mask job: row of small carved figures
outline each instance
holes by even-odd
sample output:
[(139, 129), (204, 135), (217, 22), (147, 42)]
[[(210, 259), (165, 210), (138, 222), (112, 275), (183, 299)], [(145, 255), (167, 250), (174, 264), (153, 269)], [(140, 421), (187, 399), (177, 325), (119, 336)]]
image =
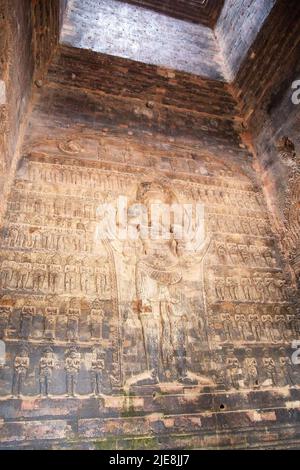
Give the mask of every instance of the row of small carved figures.
[(214, 282), (215, 289), (214, 287), (213, 297), (218, 301), (240, 301), (263, 302), (269, 301), (274, 302), (279, 301), (284, 302), (288, 300), (290, 295), (286, 280), (269, 273), (256, 273), (251, 277), (242, 276), (215, 277)]
[[(226, 389), (254, 388), (286, 385), (293, 386), (299, 382), (299, 372), (285, 349), (281, 348), (279, 352), (279, 356), (273, 357), (267, 348), (263, 352), (263, 357), (256, 358), (253, 351), (249, 349), (245, 350), (244, 359), (239, 359), (232, 350), (225, 353), (215, 353), (209, 367), (208, 375), (213, 377), (215, 384)], [(58, 360), (51, 347), (47, 347), (43, 351), (38, 362), (38, 372), (39, 390), (41, 395), (48, 395), (51, 391), (51, 386), (54, 370), (64, 370), (66, 381), (66, 393), (69, 397), (75, 395), (80, 372), (83, 364), (90, 374), (91, 382), (91, 388), (89, 392), (98, 395), (103, 394), (104, 382), (107, 391), (107, 379), (109, 375), (105, 362), (105, 353), (97, 348), (91, 351), (92, 358), (88, 367), (81, 354), (76, 347), (66, 349), (63, 361)], [(21, 346), (20, 350), (15, 357), (13, 363), (12, 396), (24, 395), (25, 382), (30, 368), (30, 358), (28, 346)]]
[[(26, 249), (52, 251), (56, 253), (74, 252), (79, 253), (84, 252), (93, 253), (94, 245), (92, 238), (88, 239), (88, 234), (84, 233), (80, 234), (76, 232), (73, 234), (68, 234), (64, 232), (37, 229), (30, 233), (30, 228), (13, 226), (3, 229), (1, 240), (3, 248), (21, 248)], [(273, 251), (267, 247), (259, 247), (256, 245), (249, 246), (240, 244), (216, 242), (214, 249), (210, 252), (211, 256), (216, 255), (216, 263), (223, 265), (231, 264), (234, 265), (240, 265), (252, 267), (267, 267), (272, 268), (276, 267), (276, 260)], [(56, 262), (55, 266), (61, 264)]]
[(187, 194), (188, 197), (192, 196), (194, 200), (203, 202), (207, 204), (216, 204), (224, 206), (235, 206), (239, 208), (243, 205), (247, 209), (251, 209), (254, 211), (259, 211), (265, 208), (265, 201), (263, 195), (260, 193), (240, 191), (234, 189), (216, 188), (218, 187), (210, 188), (203, 188), (199, 187), (196, 189), (191, 189)]
[(1, 246), (4, 248), (17, 248), (41, 250), (59, 252), (85, 252), (92, 253), (94, 248), (94, 243), (91, 234), (86, 232), (84, 226), (77, 224), (75, 231), (67, 232), (64, 229), (58, 230), (59, 224), (53, 230), (49, 230), (49, 228), (31, 227), (27, 226), (10, 226), (2, 228), (1, 241)]
[(229, 264), (234, 265), (239, 265), (252, 267), (273, 268), (277, 267), (277, 263), (274, 250), (266, 246), (250, 245), (232, 243), (216, 242), (215, 243), (214, 253), (216, 253), (218, 262), (221, 265), (225, 265)]
[[(55, 185), (55, 189), (47, 180), (44, 185), (40, 178), (36, 178), (31, 182), (24, 180), (16, 180), (14, 189), (17, 190), (11, 194), (10, 201), (13, 210), (20, 210), (22, 202), (29, 196), (33, 202), (37, 196), (43, 201), (45, 200), (45, 195), (50, 198), (61, 198), (70, 200), (81, 199), (88, 200), (89, 202), (102, 201), (113, 202), (120, 194), (125, 195), (130, 191), (128, 184), (128, 179), (120, 178), (120, 175), (115, 178), (116, 183), (114, 187), (111, 182), (113, 178), (105, 176), (101, 182), (110, 185), (109, 189), (98, 186), (89, 187), (89, 185), (77, 186), (75, 194), (73, 187), (65, 184)], [(246, 208), (256, 212), (263, 210), (265, 213), (265, 199), (261, 193), (254, 192), (248, 184), (246, 186), (241, 183), (234, 180), (234, 187), (232, 181), (216, 180), (210, 179), (209, 185), (207, 179), (203, 182), (193, 183), (187, 186), (186, 180), (180, 187), (177, 192), (184, 201), (189, 201), (191, 200), (220, 208), (229, 207), (240, 209), (242, 201)], [(55, 204), (59, 205), (62, 203), (58, 202)], [(33, 197), (33, 190), (35, 194)]]
[(289, 356), (285, 348), (280, 348), (278, 357), (273, 356), (266, 347), (263, 351), (263, 357), (259, 359), (254, 355), (251, 349), (246, 350), (243, 362), (234, 353), (234, 351), (229, 351), (226, 358), (219, 353), (216, 353), (214, 359), (218, 364), (215, 374), (216, 383), (223, 384), (227, 387), (237, 389), (247, 386), (251, 388), (269, 386), (288, 385), (292, 386), (299, 382), (300, 378), (299, 374), (300, 370), (298, 370), (299, 366), (292, 362), (292, 355)]
[(34, 184), (34, 188), (38, 185), (45, 189), (45, 185), (53, 183), (56, 185), (61, 185), (65, 187), (76, 185), (76, 190), (80, 191), (82, 189), (91, 188), (95, 188), (99, 191), (105, 191), (118, 190), (126, 192), (128, 188), (128, 179), (121, 175), (115, 175), (111, 173), (109, 176), (95, 168), (85, 168), (77, 166), (56, 165), (37, 162), (30, 162), (28, 169), (28, 179), (26, 178), (26, 184)]
[[(17, 337), (25, 339), (34, 338), (34, 319), (40, 316), (42, 323), (42, 338), (49, 340), (55, 340), (57, 335), (57, 322), (59, 318), (64, 320), (63, 337), (68, 341), (75, 341), (79, 340), (80, 334), (80, 324), (81, 310), (78, 308), (68, 308), (64, 315), (60, 313), (58, 308), (46, 308), (44, 314), (36, 309), (36, 307), (24, 306), (18, 317), (18, 324)], [(102, 337), (103, 322), (105, 314), (104, 310), (100, 307), (90, 310), (87, 319), (87, 325), (90, 337), (87, 339), (98, 339)], [(5, 338), (14, 337), (14, 331), (12, 318), (13, 310), (11, 307), (0, 307), (0, 335)]]
[[(60, 368), (61, 364), (57, 359), (51, 347), (46, 347), (43, 352), (39, 360), (38, 374), (39, 376), (39, 390), (41, 395), (47, 396), (51, 391), (51, 386), (53, 371)], [(66, 376), (66, 394), (74, 397), (79, 373), (83, 364), (83, 360), (78, 349), (74, 347), (66, 350), (63, 365)], [(17, 396), (24, 393), (24, 388), (25, 382), (30, 366), (30, 360), (28, 348), (25, 346), (21, 346), (20, 351), (14, 358), (13, 368), (12, 395)], [(90, 364), (90, 370), (92, 389), (92, 394), (100, 395), (103, 391), (103, 378), (105, 367), (105, 352), (97, 350), (92, 351), (93, 357)]]
[(279, 314), (273, 315), (267, 314), (263, 315), (259, 315), (255, 313), (245, 314), (237, 314), (223, 313), (219, 316), (220, 320), (214, 322), (214, 330), (220, 334), (221, 338), (228, 342), (231, 342), (235, 340), (250, 341), (260, 341), (265, 340), (272, 343), (275, 343), (292, 340), (297, 337), (300, 331), (300, 317), (296, 315), (287, 315)]
[(110, 294), (110, 278), (108, 265), (95, 267), (85, 265), (84, 262), (75, 264), (68, 264), (64, 266), (59, 265), (35, 263), (30, 262), (30, 260), (22, 262), (18, 262), (11, 260), (4, 260), (1, 265), (0, 276), (0, 289), (19, 290), (54, 293), (59, 292), (65, 292), (70, 293), (78, 291), (87, 294)]
[[(230, 215), (205, 213), (205, 225), (208, 232), (232, 234), (247, 235), (254, 237), (271, 237), (272, 233), (269, 225), (266, 219), (254, 217), (236, 216), (232, 216), (232, 211)], [(20, 222), (14, 214), (8, 214), (6, 221), (13, 223), (18, 223), (21, 227), (22, 223), (34, 226), (43, 226), (48, 228), (60, 228), (83, 232), (90, 236), (94, 231), (97, 220), (85, 221), (79, 217), (73, 219), (71, 218), (57, 216), (55, 217), (46, 217), (42, 214), (27, 218), (24, 217), (24, 221)], [(9, 240), (5, 242), (11, 246), (24, 246), (23, 235), (19, 235), (19, 243), (16, 234), (13, 240)], [(33, 240), (35, 234), (33, 232)]]
[[(111, 175), (107, 179), (107, 175), (94, 169), (75, 168), (70, 166), (67, 167), (62, 165), (57, 166), (41, 163), (30, 162), (28, 176), (30, 181), (41, 186), (41, 183), (49, 184), (53, 183), (57, 185), (61, 184), (63, 186), (76, 185), (79, 192), (88, 188), (98, 188), (99, 191), (104, 191), (119, 190), (124, 191), (124, 195), (128, 190), (128, 179), (118, 175)], [(221, 180), (215, 180), (215, 187), (211, 182), (207, 184), (207, 178), (204, 178), (206, 184), (197, 183), (197, 188), (190, 186), (188, 196), (192, 196), (196, 200), (213, 203), (217, 203), (226, 205), (231, 204), (239, 206), (242, 203), (252, 207), (260, 206), (264, 206), (264, 199), (261, 193), (255, 192), (249, 189), (249, 184), (244, 185), (240, 183), (240, 190), (236, 189), (236, 180), (235, 187), (231, 187), (229, 182), (225, 188), (225, 181), (220, 189)]]
[[(20, 222), (31, 219), (31, 216), (39, 215), (41, 217), (51, 217), (72, 218), (98, 221), (98, 215), (99, 201), (88, 201), (79, 197), (67, 198), (63, 195), (58, 198), (48, 193), (47, 198), (38, 198), (34, 195), (23, 193), (22, 195), (17, 194), (18, 197), (16, 201), (15, 197), (8, 202), (8, 207), (9, 211), (7, 214), (9, 220), (17, 220)], [(236, 206), (229, 203), (226, 206), (216, 207), (209, 205), (206, 209), (206, 213), (214, 213), (222, 215), (223, 213), (234, 214), (238, 216), (261, 217), (262, 215), (260, 208), (255, 206), (256, 211), (249, 211), (249, 207), (245, 206)], [(116, 204), (117, 195), (111, 202)], [(209, 204), (206, 200), (204, 204)], [(217, 204), (216, 200), (212, 203)], [(200, 202), (198, 198), (197, 202)]]
[(270, 226), (265, 219), (261, 219), (250, 217), (241, 217), (214, 215), (209, 214), (209, 215), (205, 221), (207, 231), (217, 233), (227, 233), (247, 235), (255, 236), (260, 237), (269, 237), (273, 235), (270, 229)]

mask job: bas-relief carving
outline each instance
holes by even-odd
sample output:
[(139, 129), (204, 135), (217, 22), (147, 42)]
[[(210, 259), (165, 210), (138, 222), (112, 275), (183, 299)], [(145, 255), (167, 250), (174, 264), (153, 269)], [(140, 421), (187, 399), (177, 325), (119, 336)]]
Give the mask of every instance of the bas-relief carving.
[(29, 357), (28, 350), (24, 345), (17, 354), (14, 359), (13, 366), (12, 394), (14, 396), (20, 396), (24, 390), (24, 384), (26, 376), (27, 376), (30, 363), (30, 359)]
[(286, 184), (282, 196), (283, 213), (284, 221), (284, 227), (281, 234), (281, 241), (284, 251), (287, 256), (291, 265), (294, 270), (297, 281), (299, 286), (300, 274), (300, 240), (299, 236), (300, 230), (300, 211), (299, 207), (300, 195), (300, 163), (299, 156), (295, 150), (295, 145), (288, 137), (284, 136), (277, 142), (277, 148), (280, 158), (281, 163), (283, 164), (286, 170)]
[(66, 352), (65, 364), (66, 376), (66, 390), (67, 396), (75, 396), (77, 382), (81, 363), (81, 359), (80, 352), (78, 352), (76, 348), (72, 348)]
[[(143, 240), (139, 237), (134, 250), (134, 259), (129, 261), (133, 264), (132, 276), (135, 281), (135, 291), (132, 300), (135, 304), (134, 308), (136, 319), (140, 324), (145, 358), (145, 370), (139, 375), (130, 377), (130, 384), (137, 383), (157, 383), (161, 381), (178, 381), (182, 383), (193, 384), (206, 379), (196, 375), (189, 364), (188, 337), (197, 317), (199, 323), (205, 324), (202, 270), (203, 259), (210, 245), (210, 237), (192, 253), (185, 249), (185, 242), (177, 242), (171, 232), (171, 226), (167, 224), (158, 228), (170, 234), (169, 240), (164, 241), (151, 239)], [(143, 182), (137, 190), (137, 202), (143, 203), (149, 211), (152, 203), (171, 204), (176, 202), (176, 197), (169, 188), (154, 182)], [(207, 333), (203, 326), (200, 348), (208, 347)], [(188, 278), (192, 269), (197, 270), (196, 279), (192, 283)], [(198, 292), (194, 298), (187, 291), (190, 284)], [(191, 303), (198, 300), (198, 311), (193, 313)], [(135, 230), (139, 231), (145, 228), (137, 225)], [(128, 260), (124, 256), (124, 264)], [(118, 247), (119, 253), (123, 247)], [(130, 222), (134, 225), (134, 219)], [(122, 281), (120, 287), (122, 293)]]
[(49, 396), (52, 378), (53, 372), (55, 365), (55, 359), (53, 353), (52, 347), (47, 347), (43, 352), (39, 362), (39, 391), (41, 396)]
[[(78, 157), (82, 160), (86, 159), (110, 165), (118, 166), (121, 173), (127, 167), (134, 168), (149, 169), (159, 173), (195, 175), (212, 177), (216, 174), (225, 178), (234, 178), (238, 173), (240, 181), (248, 181), (248, 174), (254, 175), (247, 166), (243, 166), (233, 160), (226, 161), (216, 157), (212, 158), (204, 153), (202, 149), (194, 145), (180, 144), (174, 144), (174, 139), (170, 139), (167, 144), (159, 138), (154, 142), (146, 136), (142, 144), (132, 137), (124, 138), (121, 146), (119, 139), (112, 135), (105, 135), (97, 139), (82, 135), (73, 137), (72, 133), (65, 136), (62, 140), (58, 141), (50, 137), (44, 140), (32, 140), (26, 144), (26, 148), (31, 155), (57, 155), (58, 149), (62, 156)], [(104, 129), (102, 133), (107, 134), (108, 129)]]
[[(197, 182), (183, 181), (133, 172), (129, 180), (116, 171), (109, 175), (101, 168), (90, 168), (77, 162), (43, 162), (35, 157), (27, 162), (25, 173), (17, 180), (10, 198), (8, 211), (1, 231), (0, 274), (0, 332), (14, 349), (20, 340), (36, 348), (33, 357), (30, 348), (14, 355), (13, 395), (24, 394), (29, 369), (34, 366), (38, 379), (27, 388), (27, 393), (80, 395), (111, 393), (122, 388), (152, 386), (170, 382), (184, 385), (226, 389), (254, 388), (297, 383), (297, 374), (289, 360), (288, 346), (299, 330), (298, 319), (292, 303), (289, 281), (283, 274), (281, 261), (265, 212), (265, 205), (261, 195), (249, 182), (236, 183), (233, 179), (202, 175)], [(170, 227), (164, 227), (170, 234), (170, 241), (138, 240), (134, 244), (120, 241), (95, 243), (94, 236), (99, 204), (105, 202), (115, 203), (119, 195), (127, 195), (132, 203), (142, 203), (147, 207), (153, 200), (168, 203), (202, 202), (205, 206), (206, 239), (196, 252), (191, 252), (186, 243), (175, 240)], [(262, 349), (279, 343), (285, 346), (278, 357), (277, 351)], [(62, 152), (73, 152), (72, 141)], [(140, 230), (133, 217), (131, 221), (136, 230)]]
[[(84, 397), (109, 395), (113, 392), (111, 377), (108, 376), (107, 355), (102, 346), (82, 348), (81, 346), (61, 347), (57, 345), (47, 346), (43, 345), (35, 346), (31, 344), (19, 347), (11, 344), (8, 351), (12, 356), (12, 367), (6, 366), (8, 380), (7, 387), (1, 390), (0, 397), (5, 398), (10, 397), (59, 397), (70, 396)], [(295, 386), (300, 380), (298, 368), (291, 362), (291, 350), (285, 347), (273, 349), (256, 347), (241, 349), (229, 345), (228, 348), (214, 350), (208, 355), (202, 354), (202, 370), (203, 374), (201, 387), (205, 386), (206, 392), (213, 389), (221, 390), (231, 390), (268, 389), (275, 386)], [(144, 377), (144, 384), (137, 384), (135, 380), (129, 382), (126, 386), (135, 386), (135, 390), (142, 392), (143, 385), (149, 385), (148, 375), (140, 373), (140, 382)], [(205, 373), (209, 374), (209, 379), (205, 379)]]
[(282, 343), (291, 344), (292, 340), (297, 336), (299, 330), (298, 317), (294, 313), (294, 309), (288, 304), (272, 304), (268, 305), (264, 304), (260, 305), (249, 303), (234, 305), (228, 304), (224, 301), (224, 306), (216, 303), (213, 309), (213, 314), (214, 318), (213, 322), (218, 341), (225, 343), (239, 342), (243, 344), (248, 343), (257, 344), (261, 343), (274, 344)]
[(275, 302), (287, 302), (289, 297), (287, 289), (287, 282), (282, 276), (282, 274), (265, 272), (256, 273), (252, 273), (246, 277), (240, 277), (242, 273), (233, 272), (231, 276), (223, 276), (221, 277), (213, 275), (210, 276), (214, 290), (211, 296), (216, 301), (250, 302), (264, 303)]

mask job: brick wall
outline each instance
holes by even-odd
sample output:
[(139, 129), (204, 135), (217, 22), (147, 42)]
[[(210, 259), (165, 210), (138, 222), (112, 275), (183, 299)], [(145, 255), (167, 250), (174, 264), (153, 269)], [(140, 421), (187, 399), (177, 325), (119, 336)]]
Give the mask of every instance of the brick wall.
[(217, 24), (215, 32), (219, 42), (226, 65), (228, 79), (232, 81), (237, 73), (246, 53), (253, 42), (257, 34), (260, 30), (266, 18), (277, 0), (226, 0)]

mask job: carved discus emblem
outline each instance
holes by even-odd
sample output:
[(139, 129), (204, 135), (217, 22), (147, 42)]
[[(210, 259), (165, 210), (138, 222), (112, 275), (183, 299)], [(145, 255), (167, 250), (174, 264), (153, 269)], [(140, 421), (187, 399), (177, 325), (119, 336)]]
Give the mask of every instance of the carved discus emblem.
[(78, 141), (73, 140), (69, 140), (67, 141), (58, 143), (58, 147), (62, 152), (66, 154), (71, 155), (82, 153), (83, 150), (81, 146)]

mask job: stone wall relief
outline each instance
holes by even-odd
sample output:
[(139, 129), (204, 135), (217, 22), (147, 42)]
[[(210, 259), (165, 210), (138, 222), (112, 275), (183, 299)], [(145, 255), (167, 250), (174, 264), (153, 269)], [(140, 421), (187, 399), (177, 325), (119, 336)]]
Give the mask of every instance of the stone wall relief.
[[(101, 343), (106, 348), (105, 367), (109, 372), (108, 382), (114, 387), (120, 387), (122, 383), (121, 370), (119, 313), (118, 308), (114, 261), (105, 246), (101, 246), (100, 251), (87, 257), (64, 254), (39, 253), (33, 248), (27, 254), (14, 250), (2, 251), (0, 255), (1, 270), (0, 275), (0, 328), (1, 338), (5, 338), (9, 343), (22, 340), (36, 346), (41, 343), (55, 345), (72, 344), (79, 352), (83, 345)], [(67, 375), (68, 392), (71, 396), (76, 393), (77, 379), (75, 371), (69, 371)], [(47, 394), (51, 384), (51, 372), (49, 364), (48, 372), (41, 379), (42, 394)], [(18, 394), (15, 389), (23, 387), (25, 371), (15, 374), (14, 395)], [(15, 307), (7, 307), (5, 303), (1, 304), (1, 299), (12, 297)], [(72, 353), (66, 356), (66, 367), (73, 357)], [(97, 386), (99, 392), (99, 379), (97, 375)]]
[[(193, 372), (188, 350), (188, 339), (191, 329), (195, 325), (190, 321), (194, 315), (191, 309), (193, 298), (186, 294), (186, 286), (194, 284), (188, 278), (188, 274), (192, 269), (196, 269), (198, 278), (195, 283), (199, 289), (196, 295), (198, 299), (198, 309), (197, 316), (202, 317), (201, 322), (205, 325), (202, 272), (201, 268), (203, 259), (207, 252), (211, 242), (210, 236), (203, 241), (201, 246), (197, 246), (194, 252), (190, 251), (189, 245), (192, 241), (184, 240), (176, 240), (169, 222), (164, 226), (162, 222), (158, 229), (170, 234), (166, 239), (145, 238), (140, 234), (151, 226), (143, 227), (140, 216), (133, 213), (129, 216), (132, 229), (137, 231), (136, 241), (129, 244), (115, 240), (112, 244), (116, 256), (123, 259), (123, 266), (131, 265), (131, 272), (135, 280), (135, 294), (131, 301), (131, 314), (130, 318), (135, 317), (140, 326), (143, 344), (143, 352), (145, 359), (145, 369), (139, 373), (132, 373), (127, 382), (131, 384), (155, 384), (161, 382), (178, 382), (189, 385), (200, 383), (210, 383), (209, 378), (200, 376)], [(145, 180), (138, 188), (135, 203), (143, 204), (144, 209), (150, 213), (151, 204), (170, 204), (175, 203), (176, 197), (165, 182), (160, 182)], [(208, 338), (205, 326), (202, 332), (193, 332), (198, 335), (203, 349), (208, 348)], [(120, 298), (128, 299), (125, 280), (119, 279)]]
[(286, 136), (284, 136), (277, 141), (277, 149), (281, 160), (287, 171), (287, 180), (286, 189), (281, 202), (283, 203), (284, 228), (281, 234), (281, 241), (284, 250), (289, 259), (291, 265), (294, 270), (298, 284), (299, 284), (300, 274), (300, 197), (300, 161), (299, 156), (295, 149), (295, 144)]
[(56, 364), (56, 361), (51, 347), (46, 347), (43, 351), (42, 355), (39, 361), (39, 390), (40, 396), (44, 396), (48, 397), (50, 393), (51, 389), (51, 385), (53, 373), (54, 368)]
[(14, 358), (13, 367), (12, 393), (13, 397), (14, 396), (20, 397), (24, 391), (24, 383), (29, 370), (30, 360), (27, 346), (21, 346), (19, 351)]
[(274, 247), (263, 244), (262, 245), (249, 242), (247, 243), (241, 243), (241, 239), (239, 242), (227, 241), (215, 241), (212, 251), (213, 255), (211, 261), (212, 264), (216, 264), (222, 266), (229, 266), (227, 265), (255, 268), (278, 269), (278, 264)]
[[(266, 348), (260, 350), (249, 348), (240, 350), (228, 348), (225, 352), (225, 357), (219, 366), (219, 384), (227, 389), (239, 390), (240, 389), (264, 389), (274, 387), (295, 386), (299, 381), (300, 377), (296, 366), (293, 365), (291, 359), (291, 351), (284, 348), (273, 350)], [(219, 361), (221, 354), (217, 354)]]
[(264, 304), (260, 306), (253, 304), (236, 305), (228, 303), (222, 307), (217, 304), (214, 307), (211, 316), (213, 323), (217, 341), (223, 343), (252, 343), (278, 344), (282, 343), (287, 344), (291, 344), (292, 340), (298, 337), (299, 331), (299, 318), (292, 306), (274, 304), (267, 306)]
[[(9, 346), (9, 351), (15, 351), (12, 355), (12, 367), (6, 364), (5, 369), (9, 371), (10, 383), (10, 389), (6, 390), (11, 398), (17, 398), (36, 397), (45, 398), (58, 397), (62, 398), (67, 397), (85, 397), (96, 396), (101, 397), (112, 392), (109, 374), (106, 364), (106, 354), (102, 348), (97, 345), (94, 348), (82, 349), (75, 345), (63, 348), (56, 345), (49, 346), (45, 345), (36, 346), (24, 343), (16, 347)], [(3, 395), (4, 389), (2, 389), (0, 397), (8, 397)]]
[(83, 301), (81, 298), (72, 298), (63, 300), (58, 296), (52, 296), (46, 299), (29, 297), (27, 300), (21, 298), (17, 300), (15, 306), (7, 306), (5, 300), (5, 295), (0, 300), (0, 339), (28, 341), (36, 343), (44, 342), (45, 344), (70, 343), (95, 344), (100, 341), (109, 342), (109, 334), (115, 327), (118, 322), (118, 317), (112, 319), (112, 313), (115, 309), (111, 300), (102, 300), (97, 298)]
[[(167, 383), (231, 390), (293, 384), (298, 380), (287, 349), (283, 349), (279, 356), (271, 350), (261, 351), (269, 345), (289, 343), (299, 330), (297, 317), (290, 305), (289, 282), (282, 275), (268, 222), (263, 213), (265, 204), (260, 193), (250, 190), (244, 182), (236, 189), (227, 182), (205, 178), (198, 184), (179, 183), (175, 193), (170, 188), (178, 184), (165, 178), (154, 181), (142, 175), (129, 185), (123, 175), (102, 174), (99, 169), (65, 165), (29, 161), (29, 180), (16, 184), (5, 223), (1, 230), (0, 287), (2, 296), (13, 296), (19, 305), (11, 306), (0, 302), (0, 336), (8, 339), (14, 347), (17, 341), (26, 342), (27, 349), (17, 352), (14, 359), (13, 396), (26, 395), (26, 382), (30, 369), (35, 366), (36, 388), (41, 396), (67, 394), (71, 396), (100, 395), (124, 388)], [(93, 234), (99, 201), (116, 201), (118, 194), (128, 194), (133, 203), (143, 203), (148, 209), (152, 202), (170, 203), (185, 200), (206, 201), (208, 238), (194, 252), (189, 249), (188, 242), (175, 239), (172, 226), (162, 226), (171, 236), (166, 242), (139, 239), (130, 245), (118, 242), (100, 245), (95, 249)], [(143, 229), (132, 214), (130, 221), (138, 234)], [(50, 194), (54, 187), (58, 194), (43, 196), (43, 184)], [(217, 345), (225, 348), (216, 353), (209, 347)], [(36, 358), (30, 353), (32, 345), (39, 350)], [(65, 388), (59, 392), (56, 385), (62, 379)], [(225, 275), (218, 267), (226, 265)], [(126, 265), (126, 276), (119, 270)], [(41, 325), (40, 334), (36, 335), (37, 325)], [(129, 331), (135, 331), (133, 340)], [(93, 359), (86, 362), (87, 354)], [(261, 342), (261, 349), (254, 348)], [(245, 216), (241, 207), (245, 205)]]
[[(86, 258), (71, 256), (46, 255), (31, 253), (27, 255), (17, 252), (7, 251), (9, 252), (0, 252), (0, 290), (19, 292), (23, 294), (33, 293), (40, 294), (62, 294), (69, 295), (80, 294), (83, 296), (97, 296), (104, 299), (108, 299), (111, 297), (110, 280), (110, 269), (108, 263), (108, 258), (102, 255), (97, 258), (96, 257)], [(90, 262), (87, 266), (87, 258)]]
[(211, 284), (215, 288), (211, 288), (210, 295), (212, 302), (239, 302), (270, 303), (279, 302), (283, 303), (288, 302), (289, 298), (288, 283), (282, 273), (273, 273), (263, 272), (239, 274), (233, 272), (226, 275), (228, 276), (211, 274), (209, 276)]
[[(112, 394), (111, 384), (105, 364), (106, 359), (104, 350), (99, 346), (81, 351), (75, 346), (62, 349), (55, 346), (43, 346), (34, 351), (32, 347), (22, 344), (17, 350), (13, 358), (13, 366), (11, 370), (11, 397), (18, 398), (37, 396), (42, 397), (89, 397), (94, 396), (101, 397)], [(226, 348), (204, 353), (202, 359), (203, 365), (206, 361), (208, 365), (202, 369), (209, 371), (211, 378), (192, 386), (199, 390), (205, 388), (206, 392), (216, 390), (233, 392), (243, 390), (266, 390), (275, 387), (294, 387), (300, 384), (300, 375), (297, 366), (293, 365), (291, 358), (292, 351), (288, 348), (273, 349), (269, 348), (260, 349), (255, 348), (234, 348), (231, 344)], [(125, 385), (125, 390), (132, 386), (139, 389), (143, 385), (149, 385), (147, 374), (141, 375), (138, 383), (134, 380)], [(142, 384), (141, 377), (145, 378)]]

